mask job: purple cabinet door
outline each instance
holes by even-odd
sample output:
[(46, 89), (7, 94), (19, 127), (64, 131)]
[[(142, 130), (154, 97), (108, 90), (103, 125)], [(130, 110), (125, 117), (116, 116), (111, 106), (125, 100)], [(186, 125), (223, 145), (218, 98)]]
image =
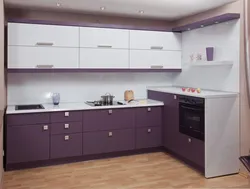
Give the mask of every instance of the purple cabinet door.
[(27, 126), (9, 127), (7, 129), (7, 164), (14, 163), (29, 162), (41, 160), (45, 160), (49, 159), (49, 125), (31, 125)]
[(50, 121), (50, 114), (48, 113), (39, 113), (35, 114), (31, 113), (33, 114), (23, 114), (11, 115), (7, 115), (7, 125), (10, 126), (15, 125), (22, 126), (38, 124), (49, 123)]
[(156, 147), (160, 147), (162, 144), (162, 138), (161, 131), (161, 127), (150, 127), (148, 128), (137, 128), (136, 131), (136, 149), (149, 148)]
[(113, 152), (124, 151), (131, 150), (135, 149), (135, 133), (134, 129), (126, 129), (124, 130), (118, 130), (104, 131), (96, 132), (84, 133), (83, 136), (83, 153), (84, 155), (97, 154)]
[(63, 123), (52, 123), (51, 126), (51, 133), (52, 135), (59, 134), (68, 134), (77, 133), (81, 133), (83, 129), (82, 128), (82, 122), (67, 122)]
[(193, 138), (191, 144), (192, 148), (192, 152), (191, 157), (192, 161), (198, 165), (199, 166), (204, 168), (205, 166), (205, 145), (204, 141), (203, 141), (196, 139)]
[(146, 108), (137, 108), (136, 111), (136, 127), (148, 127), (161, 126), (162, 124), (162, 108), (160, 107), (148, 107)]
[(59, 112), (51, 113), (51, 122), (53, 123), (70, 122), (75, 122), (82, 121), (82, 112), (80, 111), (70, 111), (66, 112)]
[(135, 126), (135, 118), (134, 109), (108, 109), (106, 110), (101, 110), (85, 111), (83, 114), (83, 128), (84, 132), (95, 131), (109, 130), (118, 129), (134, 128)]
[(83, 145), (82, 138), (82, 133), (77, 133), (79, 134), (60, 135), (55, 135), (51, 137), (51, 144), (50, 155), (51, 159), (60, 158), (70, 157), (81, 156), (82, 154), (82, 143)]

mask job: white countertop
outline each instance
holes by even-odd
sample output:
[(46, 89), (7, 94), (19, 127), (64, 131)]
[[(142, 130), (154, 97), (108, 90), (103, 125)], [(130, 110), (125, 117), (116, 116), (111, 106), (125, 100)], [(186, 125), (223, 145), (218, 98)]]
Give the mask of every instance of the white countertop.
[(238, 95), (238, 93), (229, 92), (221, 91), (217, 91), (207, 90), (201, 89), (201, 93), (197, 93), (196, 91), (195, 93), (184, 91), (186, 92), (183, 92), (181, 87), (149, 87), (148, 90), (160, 92), (162, 92), (174, 94), (188, 96), (198, 97), (203, 98), (220, 98), (237, 97)]
[[(67, 111), (86, 110), (107, 109), (122, 108), (130, 108), (145, 107), (162, 106), (165, 104), (162, 102), (149, 99), (143, 99), (145, 100), (141, 100), (130, 102), (132, 103), (127, 103), (124, 105), (104, 106), (95, 106), (95, 107), (88, 105), (84, 103), (60, 103), (59, 106), (55, 106), (52, 104), (41, 104), (43, 105), (45, 109), (33, 110), (15, 110), (15, 106), (7, 106), (7, 109), (6, 114), (16, 114), (33, 113), (52, 112), (63, 111)], [(118, 101), (123, 103), (126, 101)]]

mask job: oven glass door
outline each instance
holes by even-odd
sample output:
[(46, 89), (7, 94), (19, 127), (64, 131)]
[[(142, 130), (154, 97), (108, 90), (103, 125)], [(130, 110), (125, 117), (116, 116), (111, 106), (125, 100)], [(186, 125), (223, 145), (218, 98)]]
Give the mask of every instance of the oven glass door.
[(204, 107), (198, 107), (194, 105), (184, 104), (180, 103), (180, 127), (179, 129), (181, 133), (185, 134), (198, 139), (203, 140), (204, 140)]

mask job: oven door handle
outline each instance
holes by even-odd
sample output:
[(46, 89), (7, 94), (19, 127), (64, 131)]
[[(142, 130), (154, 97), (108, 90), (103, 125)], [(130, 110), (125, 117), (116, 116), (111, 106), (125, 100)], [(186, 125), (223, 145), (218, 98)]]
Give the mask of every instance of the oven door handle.
[(180, 106), (183, 107), (185, 109), (187, 109), (195, 111), (204, 111), (204, 109), (202, 108), (194, 108), (182, 105)]

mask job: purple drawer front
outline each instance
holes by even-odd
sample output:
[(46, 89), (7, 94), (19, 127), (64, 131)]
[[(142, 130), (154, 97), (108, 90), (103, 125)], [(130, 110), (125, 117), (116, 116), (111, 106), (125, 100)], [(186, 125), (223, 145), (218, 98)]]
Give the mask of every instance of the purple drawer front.
[(161, 127), (152, 127), (148, 128), (137, 128), (136, 131), (136, 149), (149, 148), (155, 147), (159, 147), (162, 146), (162, 140)]
[(54, 123), (67, 122), (74, 121), (78, 122), (76, 121), (82, 121), (82, 112), (80, 111), (73, 111), (67, 112), (68, 111), (64, 112), (61, 112), (51, 113), (51, 122)]
[(85, 111), (83, 114), (83, 129), (85, 132), (92, 131), (99, 131), (106, 130), (119, 129), (134, 128), (135, 126), (135, 116), (134, 109), (108, 109), (106, 110)]
[(7, 149), (6, 160), (8, 164), (11, 163), (16, 163), (29, 162), (43, 160), (48, 160), (49, 158), (49, 136), (50, 138), (49, 131), (49, 125), (47, 125), (47, 130), (44, 130), (44, 125), (27, 125), (29, 126), (12, 127), (8, 127), (7, 130)]
[(82, 156), (82, 143), (83, 145), (82, 138), (82, 133), (78, 133), (80, 134), (59, 135), (55, 135), (51, 137), (51, 141), (50, 156), (51, 159), (59, 158), (72, 157), (78, 156)]
[[(83, 136), (83, 153), (84, 155), (105, 153), (122, 151), (131, 150), (135, 149), (135, 133), (134, 129), (127, 129), (125, 130), (102, 131), (98, 132), (84, 133)], [(109, 135), (112, 134), (112, 136)]]
[(52, 135), (61, 134), (67, 134), (78, 133), (82, 133), (82, 122), (68, 122), (63, 123), (55, 123), (51, 124), (51, 133)]
[(136, 109), (136, 127), (148, 127), (161, 126), (162, 124), (162, 108), (160, 107), (149, 107), (147, 108), (140, 108)]
[(17, 126), (26, 125), (41, 124), (45, 123), (49, 123), (50, 121), (50, 114), (48, 113), (38, 113), (36, 114), (21, 114), (11, 115), (7, 115), (7, 124), (8, 126), (19, 125)]

